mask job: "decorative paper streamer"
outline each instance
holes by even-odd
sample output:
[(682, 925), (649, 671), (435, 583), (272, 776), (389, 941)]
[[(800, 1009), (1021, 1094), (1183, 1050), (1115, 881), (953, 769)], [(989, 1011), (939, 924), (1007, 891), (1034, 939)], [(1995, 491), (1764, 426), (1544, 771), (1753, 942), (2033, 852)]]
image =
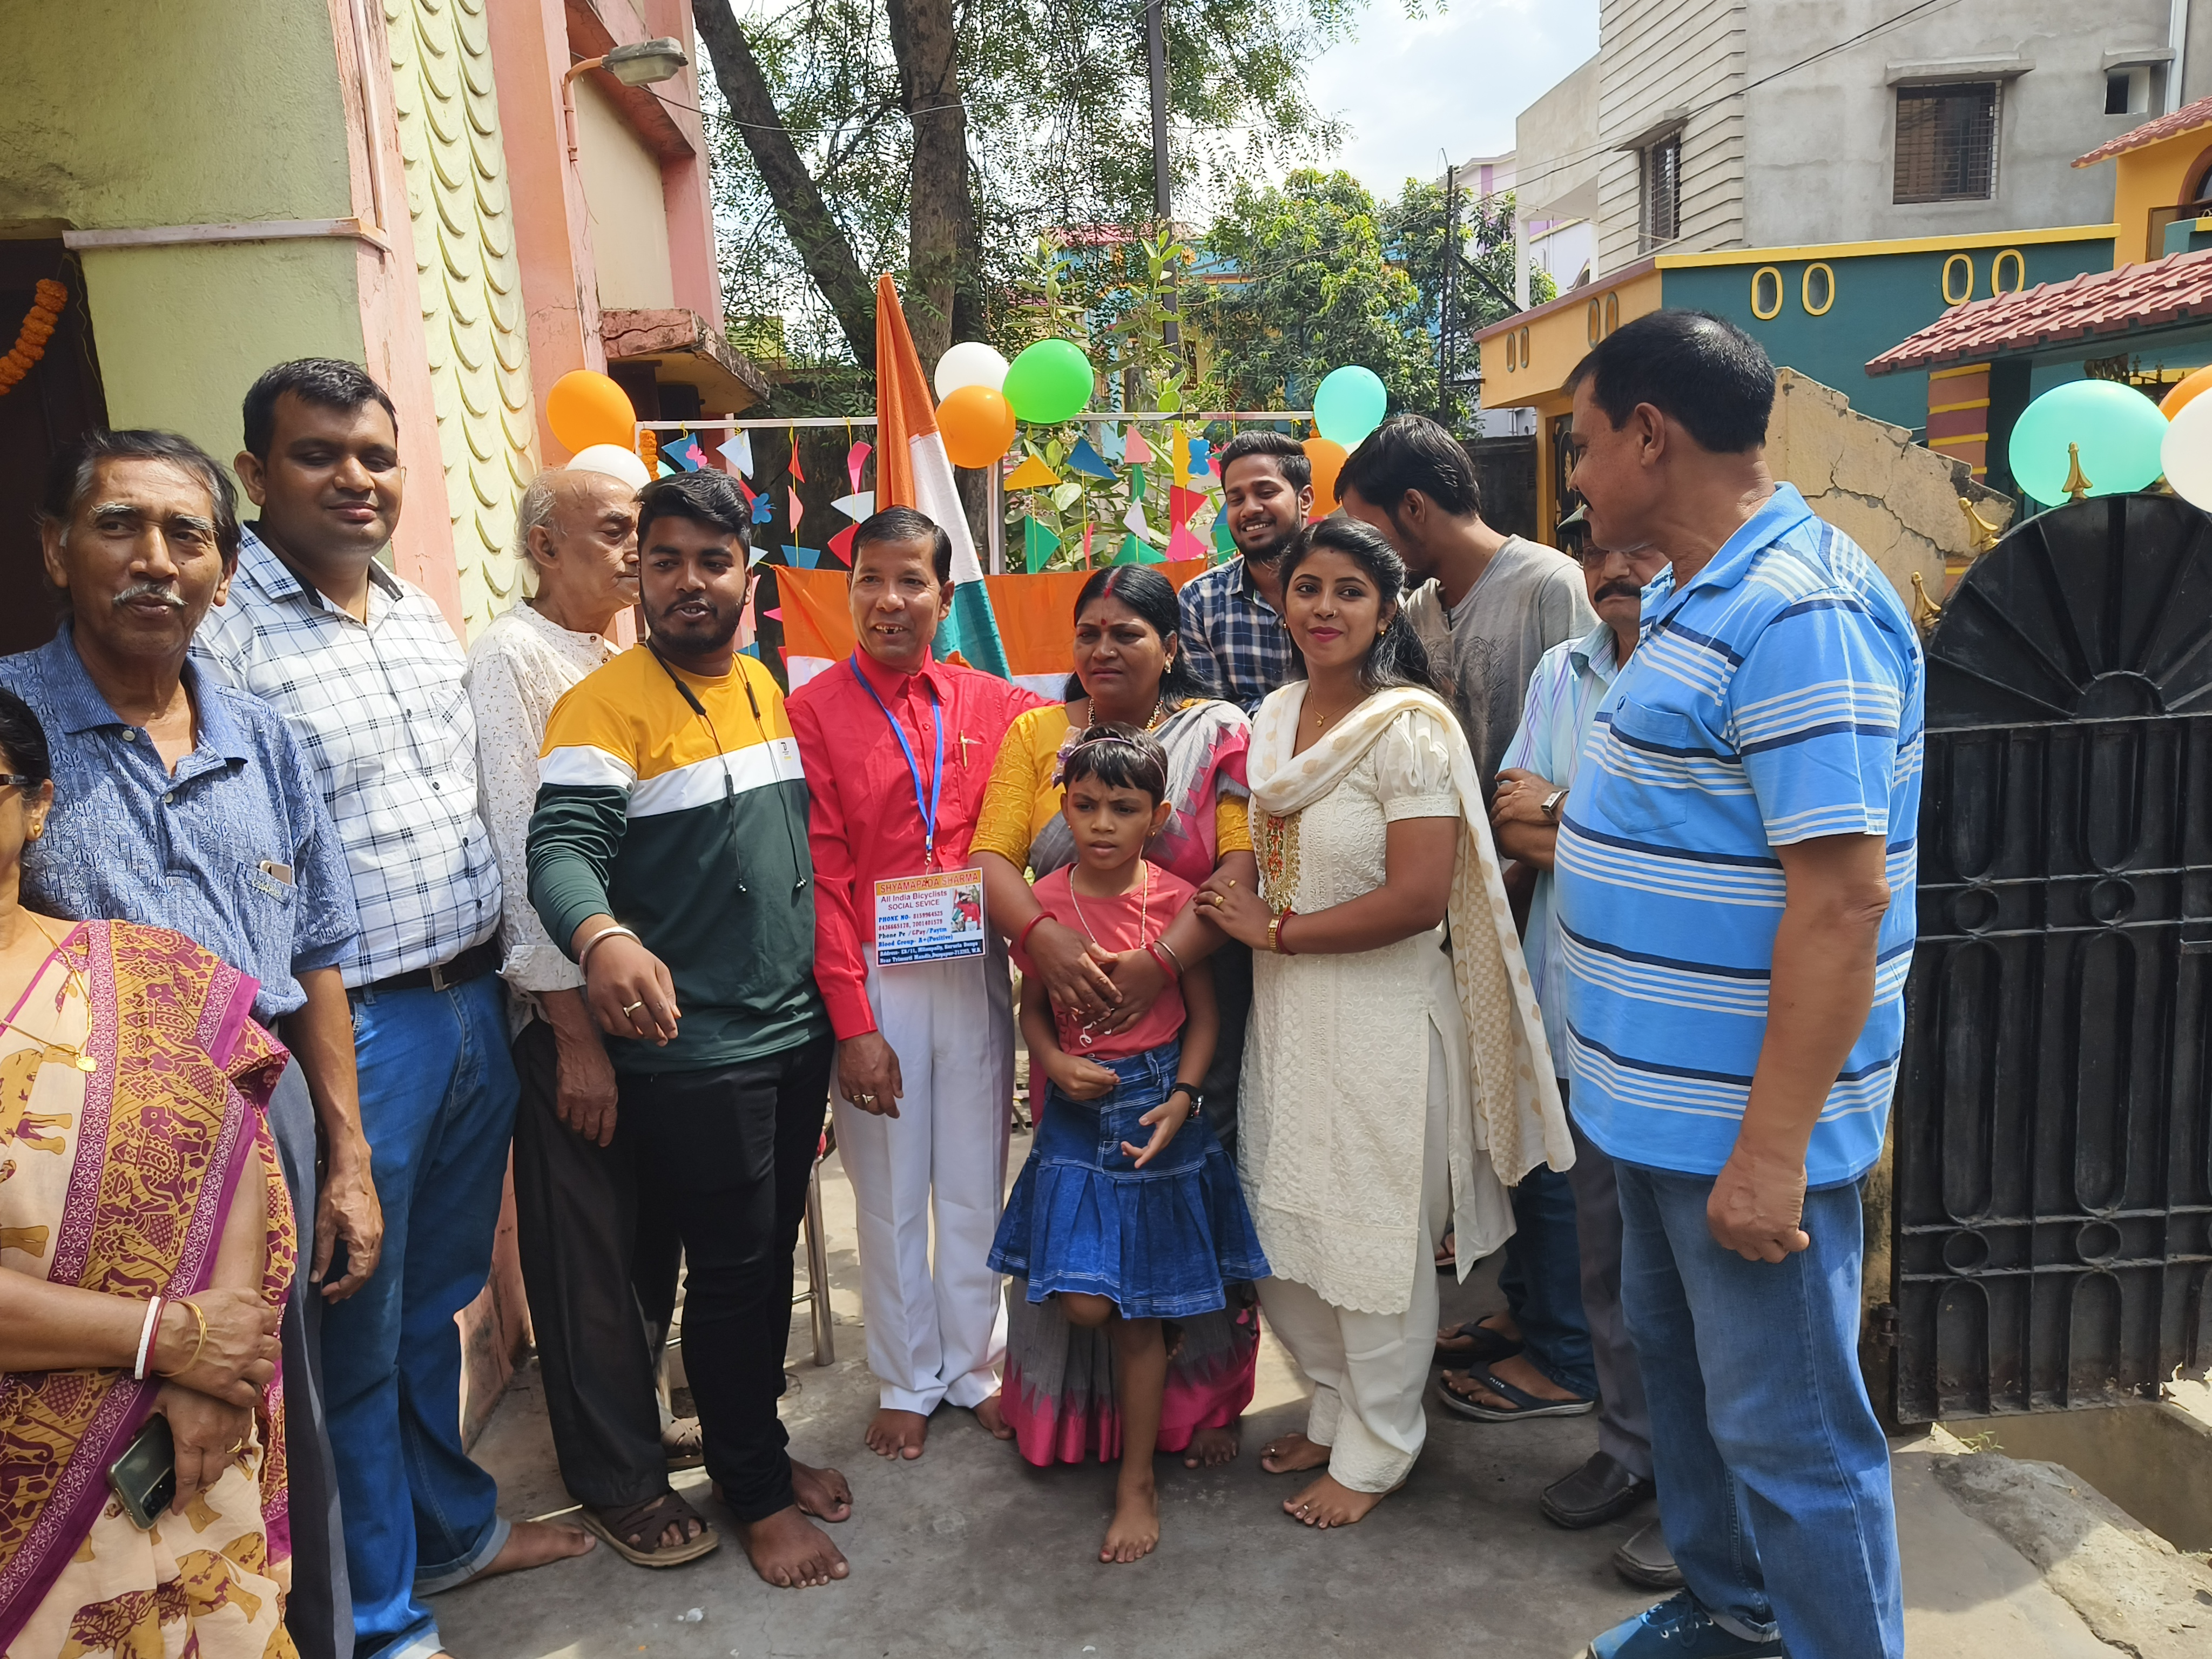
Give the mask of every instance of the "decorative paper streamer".
[(801, 568), (812, 569), (818, 567), (821, 556), (821, 550), (792, 544), (782, 544), (782, 550), (787, 564)]
[(1087, 521), (1084, 526), (1083, 544), (1083, 560), (1086, 568), (1091, 565), (1094, 535), (1094, 526)]
[(1111, 424), (1101, 426), (1099, 447), (1102, 453), (1110, 462), (1120, 462), (1127, 459), (1127, 443), (1120, 428)]
[(1067, 471), (1091, 477), (1111, 481), (1115, 476), (1112, 469), (1087, 438), (1079, 440), (1066, 459), (1065, 465)]
[(1130, 504), (1122, 521), (1129, 532), (1139, 538), (1149, 540), (1154, 534), (1146, 520), (1140, 504), (1133, 501)]
[(658, 476), (662, 477), (674, 476), (683, 470), (664, 456), (657, 461)]
[[(804, 511), (803, 503), (794, 489), (788, 489), (790, 513), (790, 526), (795, 533), (803, 516)], [(796, 461), (796, 455), (794, 451), (794, 465)]]
[(858, 524), (851, 524), (840, 530), (830, 541), (830, 550), (838, 560), (849, 568), (853, 562), (853, 544), (857, 534)]
[(665, 448), (661, 452), (664, 457), (687, 472), (699, 471), (703, 463), (703, 457), (696, 436), (686, 434), (678, 443)]
[(1148, 486), (1147, 469), (1140, 465), (1133, 468), (1130, 474), (1131, 496), (1133, 501), (1140, 501), (1146, 498)]
[(1217, 514), (1212, 528), (1212, 541), (1217, 550), (1225, 557), (1235, 553), (1236, 550), (1234, 540), (1230, 527), (1227, 515), (1225, 512)]
[(1190, 470), (1190, 439), (1180, 424), (1172, 428), (1170, 456), (1172, 477), (1178, 480), (1188, 476)]
[(875, 510), (875, 491), (868, 490), (838, 498), (832, 502), (833, 507), (856, 524), (872, 515)]
[(1170, 520), (1171, 526), (1182, 527), (1206, 499), (1202, 492), (1185, 488), (1179, 484), (1171, 484), (1170, 491)]
[(1061, 544), (1061, 538), (1032, 517), (1024, 520), (1024, 562), (1030, 572), (1038, 571)]
[(1124, 537), (1110, 562), (1115, 565), (1127, 565), (1141, 562), (1145, 553), (1150, 550), (1133, 535)]
[(1138, 425), (1132, 423), (1128, 428), (1123, 458), (1126, 463), (1133, 465), (1142, 465), (1151, 463), (1155, 459), (1153, 452)]
[(1170, 561), (1206, 558), (1206, 549), (1188, 525), (1178, 524), (1176, 527), (1168, 544), (1166, 556)]
[(860, 490), (862, 472), (866, 462), (872, 452), (872, 447), (866, 441), (855, 441), (848, 451), (847, 464), (853, 490), (857, 493)]
[(801, 464), (796, 428), (793, 428), (790, 433), (791, 447), (787, 468), (790, 477), (800, 482), (806, 482)]
[(765, 525), (772, 520), (774, 504), (772, 495), (768, 490), (763, 490), (752, 501), (751, 522), (756, 525)]
[(756, 493), (750, 486), (741, 474), (733, 473), (729, 475), (738, 489), (749, 510), (753, 508), (756, 500)]
[[(755, 465), (749, 430), (740, 430), (720, 447), (718, 452), (728, 464), (733, 473), (742, 476), (750, 474)], [(751, 494), (748, 490), (748, 501)]]
[(1004, 480), (1003, 488), (1010, 489), (1024, 489), (1056, 485), (1060, 481), (1059, 477), (1042, 459), (1031, 454), (1010, 475)]

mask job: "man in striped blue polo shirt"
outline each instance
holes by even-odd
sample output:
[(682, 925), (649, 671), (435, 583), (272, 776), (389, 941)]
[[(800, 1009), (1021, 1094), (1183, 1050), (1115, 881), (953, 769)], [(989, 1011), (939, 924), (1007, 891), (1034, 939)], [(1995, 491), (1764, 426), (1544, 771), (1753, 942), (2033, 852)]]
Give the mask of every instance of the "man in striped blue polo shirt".
[(1623, 1300), (1647, 1390), (1662, 1518), (1687, 1588), (1592, 1643), (1591, 1659), (1732, 1659), (1788, 1652), (1796, 1659), (1902, 1656), (1901, 1594), (1887, 1446), (1856, 1365), (1863, 1239), (1859, 1184), (1881, 1150), (1903, 1032), (1902, 988), (1911, 954), (1924, 675), (1917, 636), (1897, 594), (1869, 558), (1769, 473), (1763, 453), (1774, 374), (1759, 345), (1732, 325), (1701, 313), (1668, 310), (1635, 319), (1595, 348), (1572, 375), (1574, 479), (1601, 546), (1656, 549), (1672, 565), (1645, 591), (1641, 643), (1601, 704), (1562, 815), (1555, 860), (1572, 1108), (1577, 1124), (1615, 1162), (1623, 1222)]

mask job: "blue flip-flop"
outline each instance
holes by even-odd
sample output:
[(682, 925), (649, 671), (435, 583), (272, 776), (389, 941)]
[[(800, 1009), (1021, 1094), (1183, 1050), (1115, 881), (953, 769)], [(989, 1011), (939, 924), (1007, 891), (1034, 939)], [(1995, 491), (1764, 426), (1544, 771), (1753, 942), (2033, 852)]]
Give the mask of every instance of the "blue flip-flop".
[(1510, 1410), (1486, 1405), (1462, 1395), (1450, 1385), (1449, 1372), (1438, 1379), (1438, 1399), (1448, 1409), (1471, 1419), (1491, 1422), (1509, 1422), (1536, 1418), (1575, 1416), (1591, 1413), (1596, 1405), (1595, 1397), (1552, 1401), (1499, 1380), (1490, 1370), (1469, 1369), (1468, 1375), (1473, 1384), (1515, 1403)]

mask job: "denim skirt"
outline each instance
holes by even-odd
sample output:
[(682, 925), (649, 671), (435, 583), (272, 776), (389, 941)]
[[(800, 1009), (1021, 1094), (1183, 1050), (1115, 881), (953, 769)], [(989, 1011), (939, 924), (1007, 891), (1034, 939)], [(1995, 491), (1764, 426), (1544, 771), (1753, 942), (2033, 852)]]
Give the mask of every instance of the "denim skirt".
[(1080, 1103), (1050, 1087), (1036, 1125), (1035, 1144), (1010, 1195), (990, 1257), (992, 1268), (1027, 1279), (1026, 1298), (1034, 1304), (1061, 1291), (1094, 1294), (1113, 1300), (1125, 1318), (1187, 1316), (1224, 1309), (1228, 1281), (1264, 1279), (1269, 1272), (1232, 1166), (1201, 1115), (1191, 1117), (1156, 1158), (1140, 1170), (1121, 1145), (1146, 1146), (1152, 1132), (1138, 1121), (1164, 1101), (1175, 1083), (1181, 1045), (1172, 1042), (1138, 1055), (1098, 1061), (1116, 1073), (1117, 1087), (1101, 1099)]

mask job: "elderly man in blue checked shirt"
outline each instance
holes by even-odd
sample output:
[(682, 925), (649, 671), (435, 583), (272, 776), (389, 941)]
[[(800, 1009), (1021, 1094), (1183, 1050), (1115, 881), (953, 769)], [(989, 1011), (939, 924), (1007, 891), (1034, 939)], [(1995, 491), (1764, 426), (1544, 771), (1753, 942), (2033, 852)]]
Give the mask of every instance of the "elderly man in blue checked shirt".
[(1735, 325), (1701, 313), (1663, 310), (1629, 323), (1594, 349), (1573, 374), (1572, 475), (1600, 546), (1656, 549), (1673, 566), (1645, 592), (1642, 642), (1600, 705), (1561, 817), (1553, 870), (1565, 983), (1565, 1043), (1576, 1122), (1614, 1162), (1623, 1225), (1622, 1299), (1647, 1389), (1661, 1516), (1686, 1589), (1591, 1644), (1595, 1659), (1735, 1659), (1739, 1655), (1855, 1659), (1903, 1655), (1900, 1577), (1887, 1446), (1856, 1364), (1863, 1240), (1859, 1183), (1880, 1153), (1903, 1035), (1902, 983), (1911, 960), (1924, 684), (1919, 641), (1896, 592), (1865, 555), (1770, 474), (1763, 453), (1775, 377), (1762, 349)]
[[(241, 540), (229, 475), (188, 440), (163, 431), (92, 432), (57, 454), (39, 514), (45, 573), (69, 605), (55, 639), (39, 649), (0, 659), (0, 683), (29, 704), (47, 733), (57, 796), (44, 833), (23, 854), (25, 901), (70, 919), (117, 919), (178, 930), (260, 982), (252, 1012), (293, 1050), (267, 1113), (301, 1229), (301, 1261), (282, 1324), (294, 1575), (286, 1623), (304, 1659), (343, 1659), (353, 1651), (353, 1627), (319, 1350), (323, 1307), (353, 1296), (375, 1270), (384, 1225), (359, 1113), (353, 1033), (340, 968), (355, 952), (358, 924), (344, 855), (303, 755), (274, 709), (204, 675), (187, 659), (195, 629), (232, 580)], [(318, 1190), (318, 1122), (328, 1160)], [(339, 1243), (346, 1251), (338, 1273), (328, 1273)]]

